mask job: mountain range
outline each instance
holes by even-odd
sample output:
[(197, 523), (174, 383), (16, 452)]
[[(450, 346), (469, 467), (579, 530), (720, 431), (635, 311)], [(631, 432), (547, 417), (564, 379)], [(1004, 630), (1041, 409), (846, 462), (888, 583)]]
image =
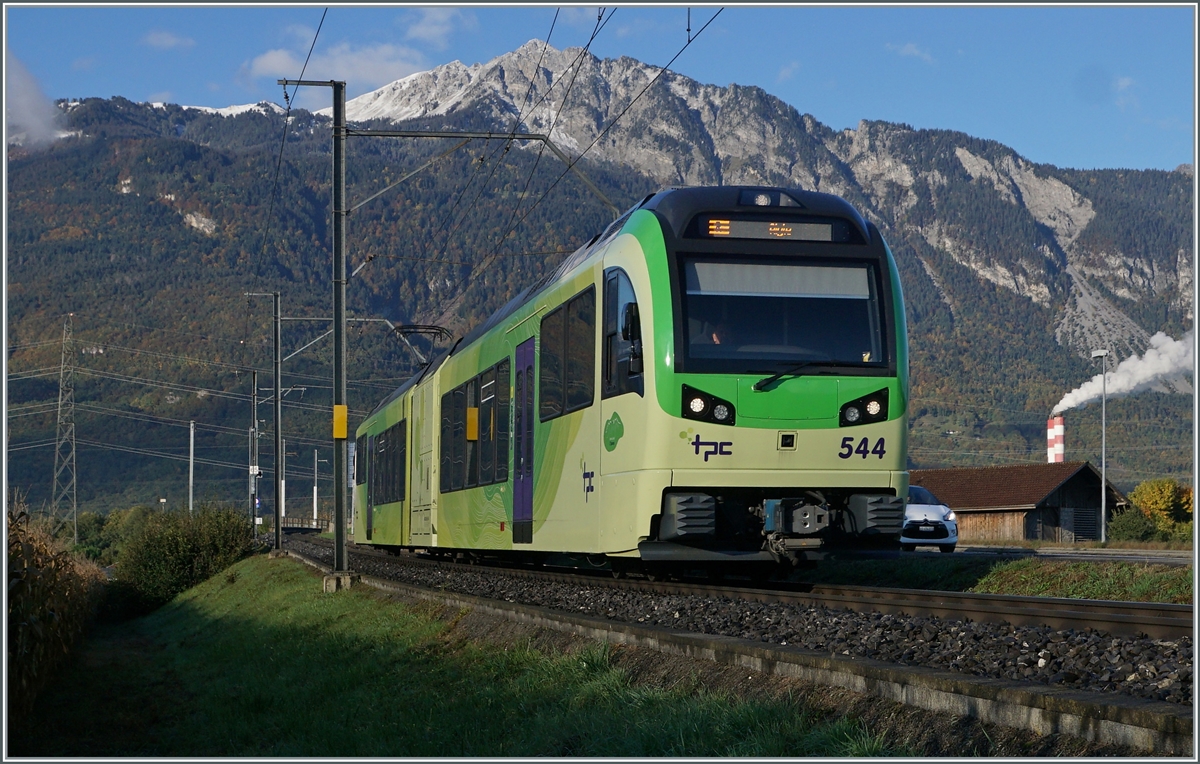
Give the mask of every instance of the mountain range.
[[(707, 85), (627, 57), (602, 60), (581, 49), (556, 50), (536, 40), (489, 62), (468, 66), (455, 62), (405, 78), (347, 102), (347, 120), (363, 127), (544, 133), (621, 208), (668, 185), (756, 184), (802, 188), (842, 195), (878, 226), (896, 253), (909, 314), (913, 378), (912, 461), (917, 467), (1041, 460), (1045, 417), (1057, 400), (1097, 371), (1090, 351), (1105, 346), (1121, 359), (1146, 351), (1155, 332), (1181, 337), (1193, 327), (1193, 170), (1187, 164), (1175, 170), (1073, 170), (1030, 162), (1000, 143), (956, 132), (865, 120), (852, 129), (835, 130), (757, 87)], [(230, 334), (226, 305), (248, 291), (282, 291), (295, 311), (328, 312), (329, 115), (262, 104), (209, 109), (113, 99), (60, 102), (65, 137), (46, 150), (9, 145), (9, 285), (10, 369), (58, 368), (55, 345), (66, 312), (89, 314), (91, 347), (125, 342), (147, 353), (154, 340), (116, 326), (177, 324), (185, 305), (194, 338)], [(478, 141), (438, 159), (454, 141), (354, 139), (347, 165), (351, 199), (364, 199), (427, 162), (434, 163), (393, 196), (368, 204), (351, 218), (352, 311), (401, 323), (440, 323), (461, 334), (557, 263), (559, 255), (585, 243), (613, 215), (536, 142)], [(1190, 476), (1191, 378), (1185, 372), (1161, 378), (1154, 391), (1108, 405), (1127, 426), (1108, 435), (1110, 475), (1123, 485), (1154, 475)], [(361, 409), (369, 409), (386, 380), (401, 378), (415, 362), (399, 344), (365, 337), (359, 378), (376, 380), (358, 391)], [(1098, 460), (1098, 416), (1093, 408), (1067, 413), (1069, 457)], [(256, 367), (269, 336), (260, 307), (238, 347), (206, 354), (232, 364), (254, 346)], [(126, 409), (168, 416), (166, 396), (127, 396), (112, 384), (102, 388)], [(172, 361), (178, 375), (214, 387), (242, 381)], [(49, 399), (52, 389), (45, 379), (35, 394), (10, 385), (23, 405)], [(314, 377), (327, 373), (319, 347), (298, 360)], [(174, 338), (178, 357), (201, 351), (208, 341)], [(54, 427), (30, 416), (27, 435), (45, 437)], [(317, 441), (323, 428), (296, 424)]]

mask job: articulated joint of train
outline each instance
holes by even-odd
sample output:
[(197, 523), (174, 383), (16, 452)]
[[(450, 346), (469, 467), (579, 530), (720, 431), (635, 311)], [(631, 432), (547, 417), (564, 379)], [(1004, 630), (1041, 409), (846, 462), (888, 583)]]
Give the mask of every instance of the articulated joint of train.
[(638, 546), (644, 560), (658, 560), (800, 562), (807, 559), (820, 559), (823, 548), (853, 541), (857, 545), (898, 540), (904, 519), (904, 499), (890, 494), (852, 493), (846, 489), (826, 490), (801, 490), (781, 492), (764, 489), (722, 489), (720, 493), (691, 490), (665, 492), (660, 513), (652, 519), (649, 539)]

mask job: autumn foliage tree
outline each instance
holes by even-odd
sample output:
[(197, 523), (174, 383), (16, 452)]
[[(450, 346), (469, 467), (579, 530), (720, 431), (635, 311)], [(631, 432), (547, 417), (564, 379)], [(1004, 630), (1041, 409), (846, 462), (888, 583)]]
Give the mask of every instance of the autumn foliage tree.
[(1180, 523), (1188, 522), (1192, 519), (1193, 507), (1192, 489), (1168, 478), (1146, 480), (1138, 485), (1129, 495), (1130, 500), (1161, 531), (1169, 531)]

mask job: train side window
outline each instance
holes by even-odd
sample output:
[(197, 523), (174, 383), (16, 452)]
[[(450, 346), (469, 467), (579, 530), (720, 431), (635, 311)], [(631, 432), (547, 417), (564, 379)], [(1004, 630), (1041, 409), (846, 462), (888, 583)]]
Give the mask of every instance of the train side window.
[(386, 457), (387, 448), (390, 437), (390, 431), (386, 430), (374, 437), (373, 449), (371, 457), (372, 461), (370, 472), (370, 502), (371, 506), (387, 503), (386, 490), (388, 467)]
[(566, 326), (566, 306), (560, 306), (546, 315), (541, 321), (541, 346), (539, 380), (539, 415), (542, 422), (561, 415), (564, 410), (564, 401), (563, 376), (565, 356)]
[(509, 439), (509, 428), (510, 370), (510, 361), (506, 358), (496, 366), (495, 379), (494, 425), (495, 457), (495, 482), (507, 481), (508, 475)]
[(377, 436), (372, 436), (368, 435), (366, 441), (366, 445), (362, 455), (363, 461), (370, 460), (366, 477), (367, 492), (366, 501), (366, 506), (369, 508), (374, 506), (376, 502), (375, 497), (375, 481), (373, 476), (379, 467), (375, 464), (375, 445)]
[(565, 381), (566, 395), (566, 413), (591, 406), (594, 400), (595, 366), (596, 293), (594, 286), (572, 298), (567, 305), (568, 325), (567, 329)]
[(464, 487), (473, 487), (479, 484), (479, 453), (480, 449), (479, 422), (479, 381), (476, 377), (465, 384), (466, 396), (465, 437), (465, 474)]
[(453, 411), (453, 392), (448, 392), (441, 397), (440, 411), (441, 415), (440, 442), (440, 466), (439, 485), (441, 493), (450, 492), (451, 488), (453, 453), (452, 417)]
[(465, 476), (466, 416), (466, 392), (465, 387), (461, 386), (453, 391), (452, 437), (453, 445), (453, 459), (451, 473), (451, 490), (463, 489)]
[(521, 460), (524, 454), (525, 410), (522, 403), (525, 399), (525, 387), (531, 380), (527, 379), (526, 371), (518, 367), (514, 385), (515, 396), (517, 403), (514, 410), (514, 425), (515, 449), (513, 467), (517, 479), (524, 475), (524, 466)]
[(487, 485), (494, 482), (495, 466), (494, 460), (495, 442), (495, 429), (494, 420), (495, 412), (496, 368), (492, 367), (481, 374), (478, 380), (479, 392), (478, 426), (479, 476), (479, 485)]
[(406, 465), (406, 420), (402, 420), (375, 437), (373, 446), (371, 475), (371, 503), (381, 505), (402, 501), (405, 493)]
[[(611, 268), (606, 271), (604, 297), (603, 336), (603, 365), (602, 398), (606, 399), (631, 392), (644, 395), (643, 377), (639, 370), (631, 370), (631, 360), (641, 327), (631, 327), (630, 337), (624, 337), (623, 323), (627, 315), (635, 315), (637, 302), (632, 285), (626, 273), (621, 268)], [(630, 304), (635, 307), (632, 314), (629, 309)]]

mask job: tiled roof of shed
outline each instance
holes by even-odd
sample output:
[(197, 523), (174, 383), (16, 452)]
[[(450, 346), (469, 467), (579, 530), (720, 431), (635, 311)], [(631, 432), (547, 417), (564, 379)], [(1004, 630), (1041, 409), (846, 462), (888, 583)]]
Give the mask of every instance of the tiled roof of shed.
[(1096, 470), (1086, 461), (1028, 464), (971, 468), (956, 468), (917, 470), (910, 471), (910, 483), (926, 488), (953, 509), (1035, 506), (1082, 469)]

